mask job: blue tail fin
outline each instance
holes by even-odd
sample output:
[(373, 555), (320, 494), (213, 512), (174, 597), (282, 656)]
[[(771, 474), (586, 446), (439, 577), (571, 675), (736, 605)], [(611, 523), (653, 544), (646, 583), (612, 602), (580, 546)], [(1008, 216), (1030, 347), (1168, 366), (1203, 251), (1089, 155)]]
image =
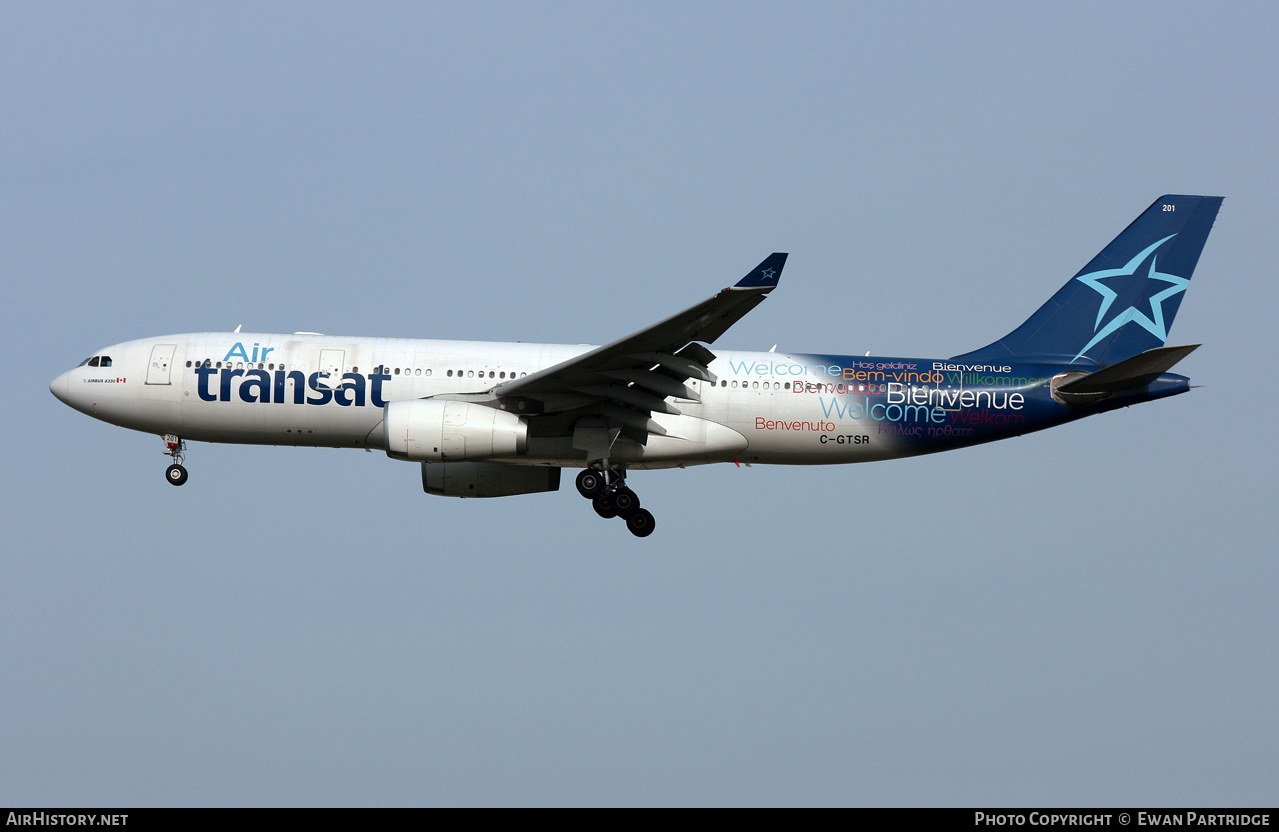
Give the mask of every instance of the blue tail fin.
[(990, 345), (953, 359), (965, 362), (1000, 362), (1010, 359), (1049, 363), (1089, 365), (1108, 365), (1163, 345), (1223, 199), (1219, 197), (1166, 195), (1158, 199), (1021, 326)]

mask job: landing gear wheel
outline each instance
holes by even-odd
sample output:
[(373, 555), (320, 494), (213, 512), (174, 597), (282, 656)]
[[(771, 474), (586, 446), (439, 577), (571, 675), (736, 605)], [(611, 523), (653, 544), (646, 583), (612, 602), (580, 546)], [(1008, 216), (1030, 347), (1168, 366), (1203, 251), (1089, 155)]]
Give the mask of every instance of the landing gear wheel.
[(188, 473), (182, 464), (184, 460), (185, 442), (178, 435), (166, 434), (162, 436), (165, 446), (164, 453), (171, 457), (172, 463), (166, 470), (165, 477), (170, 484), (177, 486), (183, 485), (188, 480)]
[(623, 486), (613, 493), (613, 502), (618, 514), (625, 517), (640, 509), (640, 502), (638, 496), (628, 488)]
[(169, 483), (176, 486), (180, 486), (186, 483), (188, 479), (188, 472), (181, 464), (172, 464), (166, 470), (166, 478)]
[(648, 511), (644, 509), (637, 509), (626, 518), (626, 523), (628, 528), (632, 534), (638, 537), (646, 537), (652, 533), (655, 527), (655, 521), (653, 515)]
[(604, 477), (601, 471), (588, 468), (578, 474), (576, 480), (576, 488), (582, 496), (588, 499), (594, 499), (603, 489), (605, 485)]
[(599, 516), (606, 519), (616, 517), (618, 513), (613, 494), (605, 492), (596, 496), (593, 500), (593, 505), (594, 509)]

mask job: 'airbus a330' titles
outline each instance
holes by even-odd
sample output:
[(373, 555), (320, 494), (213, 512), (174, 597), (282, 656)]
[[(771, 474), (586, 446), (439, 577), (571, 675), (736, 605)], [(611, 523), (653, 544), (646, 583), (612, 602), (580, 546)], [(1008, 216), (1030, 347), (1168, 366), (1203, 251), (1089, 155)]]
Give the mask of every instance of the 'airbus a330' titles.
[(1223, 200), (1215, 196), (1161, 196), (1018, 328), (983, 348), (941, 359), (712, 350), (710, 346), (776, 288), (788, 255), (772, 254), (735, 284), (678, 314), (600, 347), (564, 345), (326, 336), (315, 333), (190, 333), (129, 341), (104, 348), (54, 380), (50, 389), (61, 401), (97, 419), (161, 436), (171, 461), (165, 477), (176, 486), (188, 481), (184, 460), (188, 441), (377, 449), (393, 459), (420, 464), (423, 488), (429, 494), (460, 497), (499, 497), (559, 490), (562, 468), (577, 470), (575, 487), (601, 517), (620, 517), (637, 537), (652, 534), (656, 521), (627, 483), (631, 471), (715, 463), (804, 465), (861, 462), (930, 453), (1024, 434), (1110, 410), (1188, 391), (1189, 380), (1169, 370), (1198, 345), (1166, 346), (1167, 335)]

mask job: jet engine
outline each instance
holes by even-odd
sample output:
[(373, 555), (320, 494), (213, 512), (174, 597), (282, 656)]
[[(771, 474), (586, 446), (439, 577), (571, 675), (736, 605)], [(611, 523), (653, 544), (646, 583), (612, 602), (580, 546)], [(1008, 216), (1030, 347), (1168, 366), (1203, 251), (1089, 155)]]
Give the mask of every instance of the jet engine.
[(473, 403), (435, 399), (416, 399), (389, 402), (384, 409), (384, 436), (388, 455), (400, 459), (438, 463), (519, 455), (527, 451), (528, 426), (524, 419), (512, 413)]

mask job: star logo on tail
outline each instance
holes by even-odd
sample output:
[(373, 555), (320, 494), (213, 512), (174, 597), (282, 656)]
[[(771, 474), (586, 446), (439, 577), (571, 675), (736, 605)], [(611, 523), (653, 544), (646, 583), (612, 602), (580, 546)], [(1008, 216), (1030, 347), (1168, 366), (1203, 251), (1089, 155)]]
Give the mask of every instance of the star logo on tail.
[[(1185, 291), (1190, 279), (1158, 271), (1154, 252), (1176, 234), (1160, 239), (1142, 251), (1121, 268), (1094, 272), (1075, 278), (1097, 292), (1102, 298), (1095, 325), (1095, 334), (1071, 361), (1077, 360), (1095, 345), (1128, 323), (1136, 323), (1157, 338), (1161, 344), (1167, 339), (1167, 329), (1163, 312), (1163, 302)], [(1140, 292), (1144, 295), (1150, 280), (1169, 284), (1165, 288), (1118, 311), (1102, 326), (1120, 293), (1101, 281), (1111, 281), (1121, 284), (1124, 279), (1135, 281), (1141, 285)], [(1138, 309), (1136, 304), (1144, 305), (1149, 302), (1149, 315), (1142, 309)], [(1125, 295), (1133, 294), (1133, 289), (1120, 289)], [(1142, 268), (1149, 257), (1149, 268)], [(1150, 289), (1159, 289), (1155, 283)]]

